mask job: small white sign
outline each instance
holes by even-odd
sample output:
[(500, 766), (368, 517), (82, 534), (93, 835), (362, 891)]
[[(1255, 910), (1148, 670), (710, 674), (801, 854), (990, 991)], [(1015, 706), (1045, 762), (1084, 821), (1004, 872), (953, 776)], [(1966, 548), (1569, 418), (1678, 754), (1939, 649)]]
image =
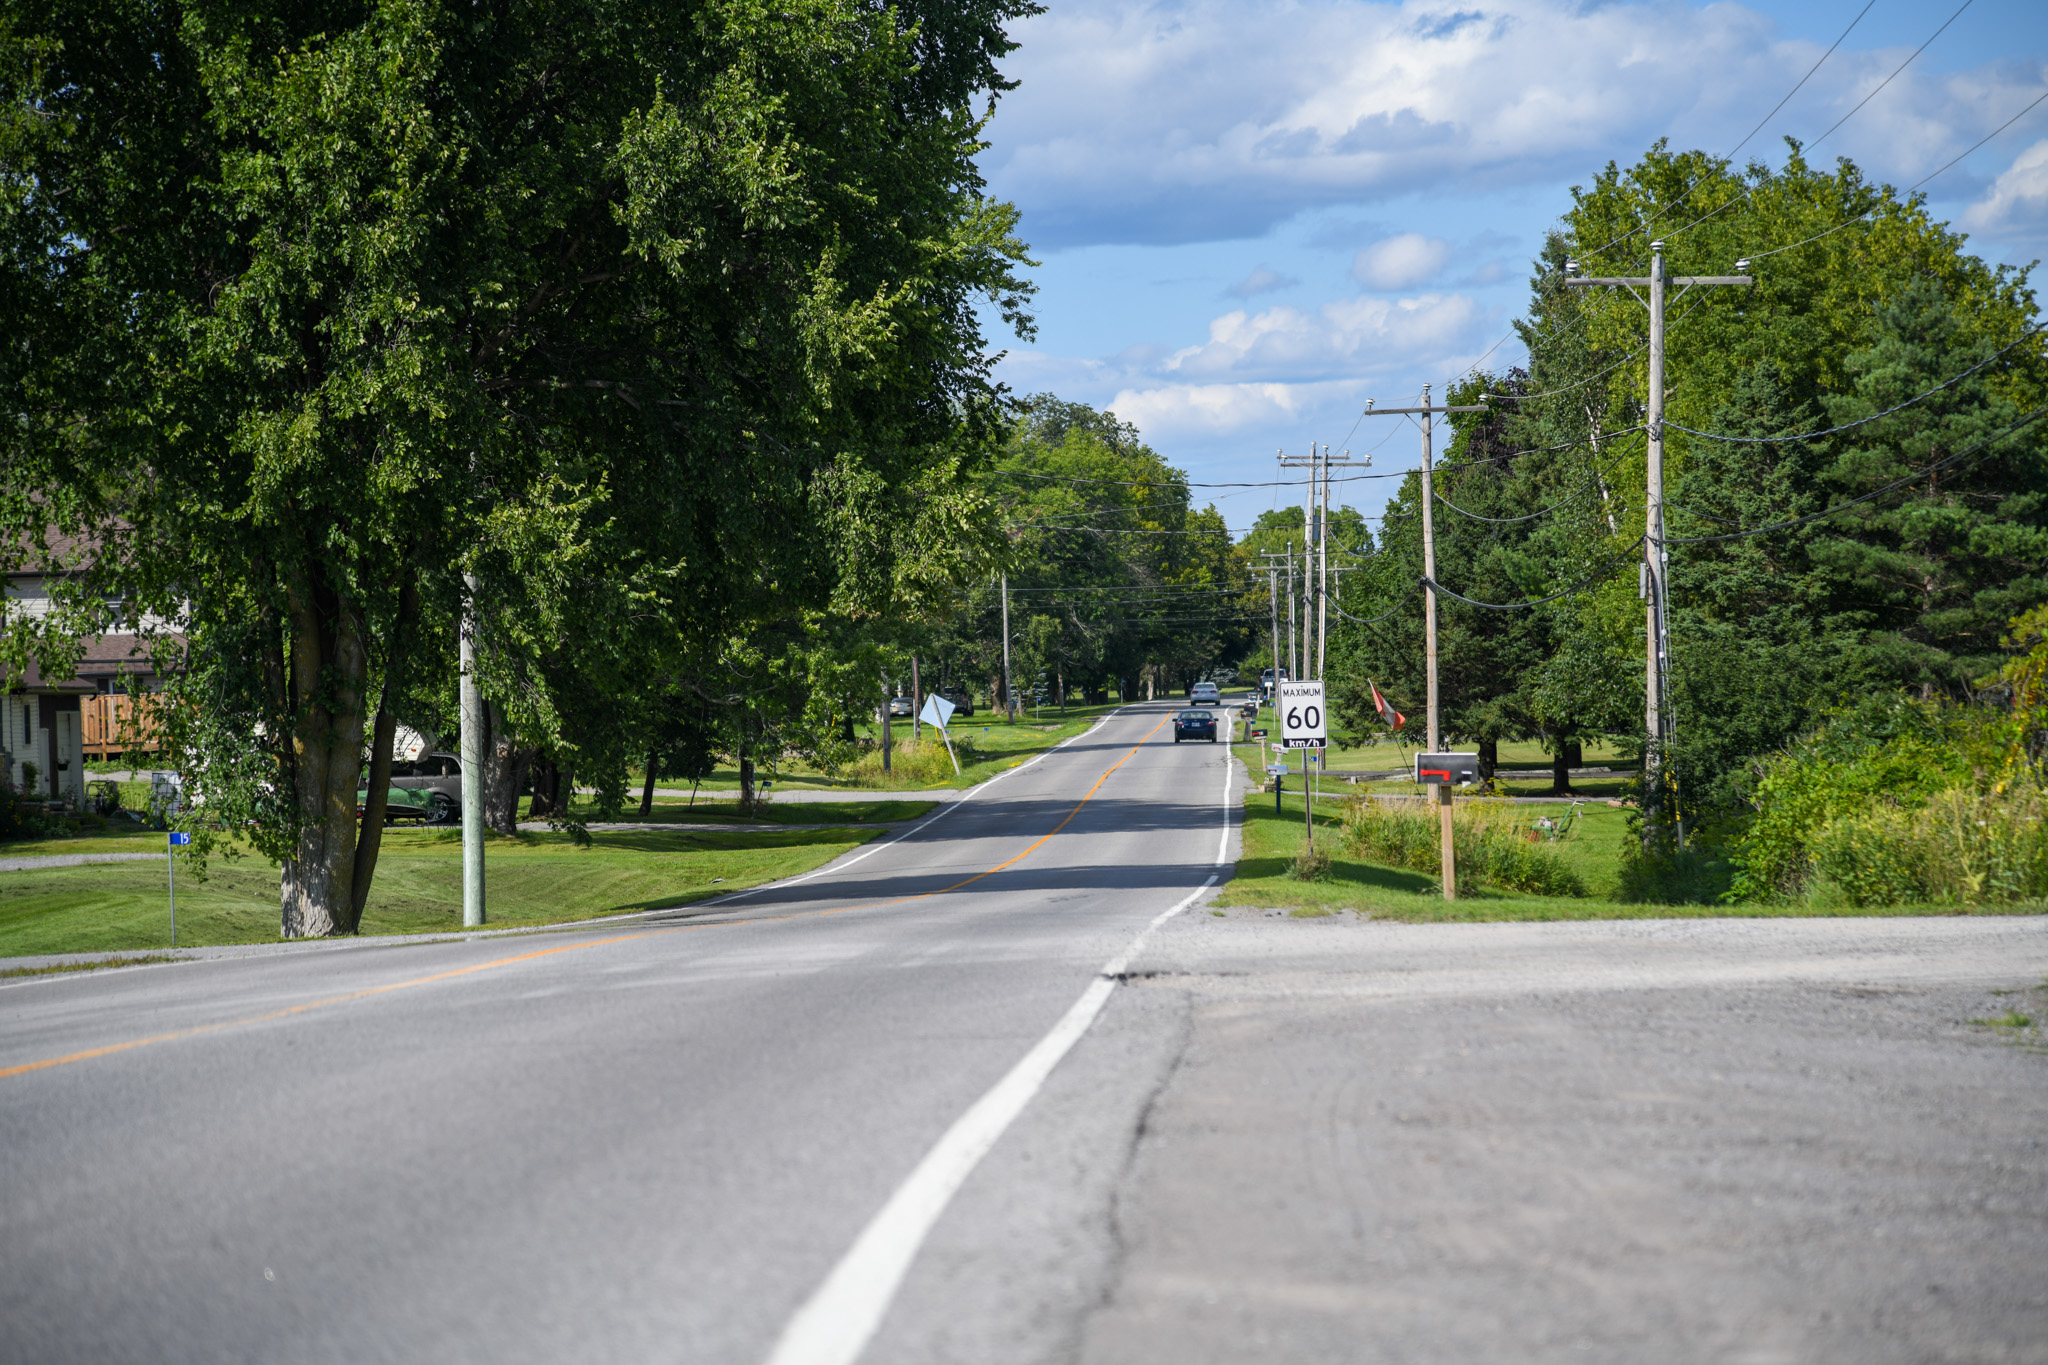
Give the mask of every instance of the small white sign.
[(1281, 764), (1267, 765), (1265, 770), (1269, 775), (1283, 776), (1289, 773), (1288, 767), (1283, 763)]
[(1323, 748), (1327, 741), (1324, 683), (1318, 681), (1285, 681), (1281, 683), (1278, 706), (1281, 724), (1281, 743), (1288, 748)]
[(919, 717), (922, 721), (942, 730), (947, 729), (951, 717), (957, 709), (954, 704), (934, 692), (928, 695), (925, 705)]
[(427, 741), (424, 736), (407, 726), (399, 724), (394, 732), (393, 761), (403, 763), (417, 762), (427, 751)]

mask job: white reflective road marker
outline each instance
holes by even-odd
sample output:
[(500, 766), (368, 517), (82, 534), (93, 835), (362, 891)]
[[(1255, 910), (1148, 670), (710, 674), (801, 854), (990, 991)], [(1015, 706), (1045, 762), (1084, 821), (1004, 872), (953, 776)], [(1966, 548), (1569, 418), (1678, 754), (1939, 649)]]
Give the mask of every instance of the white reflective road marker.
[[(768, 1365), (854, 1365), (872, 1339), (928, 1233), (974, 1168), (1038, 1092), (1051, 1072), (1086, 1032), (1151, 934), (1214, 886), (1219, 874), (1211, 874), (1197, 889), (1152, 920), (1120, 954), (1108, 961), (1082, 995), (1032, 1050), (953, 1124), (871, 1221), (814, 1294), (790, 1320), (768, 1361)], [(1220, 866), (1229, 831), (1228, 799), (1234, 774), (1232, 761), (1226, 757), (1224, 839), (1216, 859)]]

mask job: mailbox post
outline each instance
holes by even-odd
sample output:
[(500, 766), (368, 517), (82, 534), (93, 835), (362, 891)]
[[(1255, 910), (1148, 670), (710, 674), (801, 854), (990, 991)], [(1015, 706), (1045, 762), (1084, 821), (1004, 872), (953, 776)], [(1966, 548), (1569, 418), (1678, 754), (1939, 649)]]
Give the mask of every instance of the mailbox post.
[(1418, 753), (1415, 757), (1415, 782), (1435, 787), (1440, 815), (1441, 859), (1443, 893), (1447, 901), (1456, 899), (1456, 883), (1452, 801), (1453, 786), (1470, 785), (1479, 780), (1478, 755), (1474, 753)]

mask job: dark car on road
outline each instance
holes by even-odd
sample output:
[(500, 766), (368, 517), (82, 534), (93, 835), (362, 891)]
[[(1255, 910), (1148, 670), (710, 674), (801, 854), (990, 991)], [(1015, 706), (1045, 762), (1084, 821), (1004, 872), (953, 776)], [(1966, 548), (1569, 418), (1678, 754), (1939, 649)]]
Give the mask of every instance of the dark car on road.
[(1217, 722), (1214, 713), (1208, 710), (1190, 709), (1178, 712), (1174, 718), (1174, 742), (1178, 743), (1185, 739), (1203, 739), (1213, 743), (1217, 741)]

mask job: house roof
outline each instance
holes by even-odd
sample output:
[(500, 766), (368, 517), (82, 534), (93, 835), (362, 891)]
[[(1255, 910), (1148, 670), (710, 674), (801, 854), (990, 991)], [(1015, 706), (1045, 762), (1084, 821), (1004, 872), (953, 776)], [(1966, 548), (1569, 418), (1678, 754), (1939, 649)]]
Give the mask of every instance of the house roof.
[(32, 662), (24, 674), (18, 675), (0, 665), (0, 689), (21, 689), (42, 691), (97, 692), (99, 679), (126, 674), (147, 677), (156, 673), (148, 652), (149, 640), (133, 634), (95, 636), (87, 639), (85, 652), (71, 677), (59, 680), (48, 677), (38, 662)]

